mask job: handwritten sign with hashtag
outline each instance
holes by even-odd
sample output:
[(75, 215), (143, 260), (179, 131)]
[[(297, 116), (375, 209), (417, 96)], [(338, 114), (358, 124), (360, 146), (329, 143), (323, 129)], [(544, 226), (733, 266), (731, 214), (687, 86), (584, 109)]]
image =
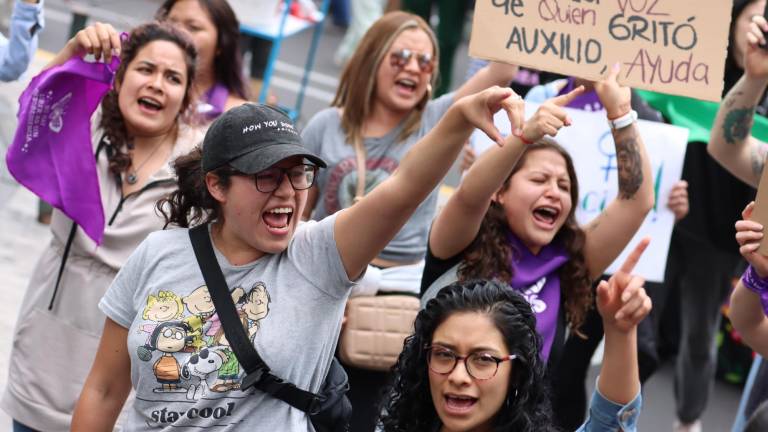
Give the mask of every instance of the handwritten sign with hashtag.
[(724, 63), (728, 49), (731, 1), (671, 0), (477, 0), (470, 44), (470, 56), (515, 64), (596, 81), (604, 78), (615, 63), (621, 63), (620, 82), (633, 87), (713, 101), (720, 101), (723, 85)]
[[(653, 208), (627, 247), (605, 272), (611, 274), (616, 271), (629, 253), (642, 238), (651, 236), (652, 240), (635, 271), (649, 281), (662, 282), (675, 217), (666, 204), (672, 187), (681, 177), (689, 130), (680, 127), (654, 122), (639, 120), (638, 128), (650, 159), (656, 200)], [(618, 162), (613, 138), (606, 121), (604, 112), (590, 112), (566, 108), (573, 121), (571, 126), (560, 129), (555, 140), (568, 150), (573, 159), (578, 181), (579, 201), (575, 204), (577, 221), (583, 226), (600, 214), (618, 194)], [(472, 135), (472, 145), (478, 155), (496, 144), (479, 131)], [(510, 134), (510, 126), (506, 114), (502, 109), (493, 119), (495, 124), (502, 134)], [(526, 102), (526, 117), (530, 117), (538, 109), (538, 104)]]

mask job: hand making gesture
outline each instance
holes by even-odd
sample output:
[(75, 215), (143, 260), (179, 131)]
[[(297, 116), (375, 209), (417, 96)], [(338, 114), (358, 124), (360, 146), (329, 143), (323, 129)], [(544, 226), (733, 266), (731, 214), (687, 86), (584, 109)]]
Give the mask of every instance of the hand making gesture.
[(644, 238), (635, 248), (618, 271), (607, 281), (601, 281), (597, 288), (597, 307), (604, 323), (605, 331), (616, 330), (623, 332), (627, 332), (634, 329), (642, 319), (648, 315), (652, 307), (651, 300), (645, 292), (643, 278), (631, 273), (650, 242), (649, 238)]

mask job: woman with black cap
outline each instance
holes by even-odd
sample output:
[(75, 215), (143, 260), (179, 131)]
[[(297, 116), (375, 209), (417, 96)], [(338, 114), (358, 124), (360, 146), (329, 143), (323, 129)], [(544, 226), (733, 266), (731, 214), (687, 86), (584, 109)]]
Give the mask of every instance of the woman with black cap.
[[(201, 148), (175, 161), (179, 190), (158, 205), (170, 223), (185, 227), (205, 225), (229, 290), (246, 295), (259, 288), (258, 307), (239, 308), (244, 327), (257, 320), (257, 328), (250, 340), (273, 374), (301, 389), (317, 393), (330, 367), (349, 290), (375, 255), (386, 245), (447, 172), (475, 126), (483, 130), (496, 142), (503, 140), (491, 121), (493, 113), (504, 107), (508, 112), (522, 109), (522, 102), (509, 90), (496, 87), (457, 101), (433, 130), (411, 149), (396, 172), (355, 205), (316, 222), (298, 223), (318, 168), (326, 166), (324, 161), (305, 148), (288, 117), (271, 106), (246, 104), (226, 112), (210, 126)], [(74, 415), (72, 431), (111, 431), (131, 386), (136, 390), (136, 400), (128, 411), (125, 427), (135, 431), (192, 429), (234, 425), (241, 430), (313, 431), (307, 414), (278, 399), (244, 384), (236, 361), (232, 361), (229, 343), (214, 329), (219, 321), (190, 243), (188, 228), (155, 232), (137, 248), (99, 304), (107, 317), (101, 344)], [(174, 294), (185, 308), (165, 321), (175, 321), (173, 326), (153, 335), (149, 345), (145, 327), (161, 324), (157, 314), (142, 313), (153, 298)], [(210, 370), (188, 379), (180, 371), (198, 370), (204, 350)], [(196, 390), (203, 382), (224, 376), (228, 385)]]

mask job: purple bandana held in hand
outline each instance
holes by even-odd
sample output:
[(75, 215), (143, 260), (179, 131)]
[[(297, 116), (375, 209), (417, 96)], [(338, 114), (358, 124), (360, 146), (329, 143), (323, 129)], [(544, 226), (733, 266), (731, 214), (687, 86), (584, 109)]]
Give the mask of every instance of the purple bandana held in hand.
[(561, 296), (559, 270), (569, 259), (565, 249), (560, 245), (553, 242), (545, 246), (535, 256), (511, 231), (508, 236), (512, 252), (511, 264), (514, 274), (510, 285), (524, 296), (529, 303), (536, 317), (536, 328), (543, 341), (541, 356), (543, 360), (547, 360), (556, 334)]
[(100, 62), (92, 63), (75, 56), (63, 64), (51, 68), (34, 77), (19, 99), (18, 127), (6, 157), (8, 169), (15, 179), (46, 202), (59, 209), (81, 227), (87, 235), (99, 245), (102, 241), (105, 222), (90, 131), (92, 114), (103, 97), (110, 88), (120, 60), (115, 56), (110, 65)]

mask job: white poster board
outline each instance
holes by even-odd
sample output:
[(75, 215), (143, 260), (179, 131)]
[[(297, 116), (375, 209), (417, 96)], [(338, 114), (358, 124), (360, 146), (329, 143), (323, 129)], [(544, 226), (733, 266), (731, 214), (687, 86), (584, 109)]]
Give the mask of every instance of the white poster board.
[[(681, 177), (688, 136), (688, 129), (660, 123), (640, 120), (637, 125), (650, 158), (656, 199), (654, 207), (628, 246), (605, 272), (610, 274), (615, 272), (635, 245), (644, 237), (651, 237), (652, 241), (635, 269), (636, 273), (650, 281), (663, 282), (664, 274), (674, 220), (674, 215), (666, 206), (671, 188)], [(617, 165), (614, 142), (604, 112), (590, 112), (566, 108), (573, 121), (572, 126), (561, 128), (555, 140), (566, 148), (573, 158), (579, 184), (579, 199), (576, 216), (580, 224), (584, 225), (598, 215), (601, 211), (618, 193)], [(477, 131), (472, 136), (473, 147), (478, 155), (494, 144), (483, 132)], [(495, 115), (495, 124), (502, 134), (506, 135), (510, 133), (509, 121), (504, 110)], [(530, 117), (538, 109), (538, 104), (526, 103), (526, 116)]]

